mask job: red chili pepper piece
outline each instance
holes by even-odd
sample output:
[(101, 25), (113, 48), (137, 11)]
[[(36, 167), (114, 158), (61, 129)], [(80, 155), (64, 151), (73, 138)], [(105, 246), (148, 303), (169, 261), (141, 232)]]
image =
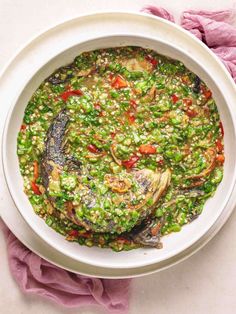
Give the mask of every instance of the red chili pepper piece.
[(156, 152), (156, 147), (155, 147), (152, 145), (148, 144), (144, 144), (139, 147), (139, 152), (142, 154), (155, 154)]
[(95, 145), (91, 144), (90, 143), (87, 147), (88, 150), (93, 153), (100, 153), (100, 151)]
[(208, 99), (212, 96), (212, 92), (209, 90), (203, 89), (203, 95), (204, 95), (206, 99)]
[(154, 68), (158, 65), (158, 60), (151, 56), (152, 55), (147, 55), (145, 58), (147, 61), (151, 63)]
[(116, 134), (115, 132), (111, 132), (110, 134), (113, 139), (115, 138)]
[(220, 140), (218, 138), (216, 141), (216, 147), (218, 152), (221, 152), (222, 151), (224, 147)]
[(133, 116), (129, 116), (129, 122), (130, 124), (134, 124), (135, 122), (135, 117)]
[(187, 109), (186, 112), (187, 115), (191, 118), (195, 117), (197, 114), (197, 112), (195, 110)]
[(78, 237), (79, 233), (78, 230), (70, 230), (68, 233), (68, 235), (74, 237)]
[(38, 179), (39, 175), (39, 171), (38, 162), (36, 161), (33, 162), (34, 170), (34, 180), (36, 181)]
[(130, 125), (133, 124), (134, 124), (135, 120), (134, 112), (133, 114), (129, 109), (126, 113), (127, 118)]
[(31, 187), (33, 191), (36, 195), (41, 195), (42, 194), (40, 190), (39, 189), (38, 185), (33, 181), (31, 183)]
[(64, 101), (68, 101), (66, 100), (71, 96), (79, 96), (83, 95), (82, 91), (80, 90), (68, 90), (64, 92), (60, 95), (60, 99), (61, 97)]
[(211, 89), (210, 91), (206, 86), (201, 85), (201, 88), (200, 86), (202, 94), (204, 95), (206, 99), (209, 99), (212, 95)]
[(21, 131), (24, 131), (26, 129), (26, 125), (24, 124), (22, 124), (21, 127)]
[(131, 156), (129, 160), (123, 161), (122, 160), (122, 164), (125, 168), (129, 169), (133, 167), (137, 162), (137, 161), (141, 158), (136, 155), (132, 155), (134, 156)]
[(116, 77), (115, 78), (111, 85), (115, 88), (118, 89), (127, 87), (128, 85), (127, 81), (120, 76), (119, 75)]
[(173, 103), (175, 104), (179, 99), (179, 97), (175, 94), (174, 93), (171, 97)]
[(224, 155), (221, 154), (217, 156), (216, 159), (219, 163), (223, 164), (225, 160), (225, 159)]
[(188, 98), (185, 98), (184, 97), (183, 102), (186, 106), (191, 106), (192, 104), (192, 99)]
[(131, 107), (135, 110), (137, 109), (137, 104), (135, 100), (131, 99), (130, 98), (130, 103)]
[(164, 159), (160, 159), (159, 161), (156, 162), (161, 166), (164, 165)]
[(224, 137), (224, 130), (222, 122), (220, 120), (219, 125), (219, 129), (220, 127), (222, 137)]

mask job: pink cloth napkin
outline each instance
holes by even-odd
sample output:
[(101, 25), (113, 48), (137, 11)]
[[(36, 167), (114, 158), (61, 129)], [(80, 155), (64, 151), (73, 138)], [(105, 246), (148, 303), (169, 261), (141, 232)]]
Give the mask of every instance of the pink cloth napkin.
[(54, 301), (59, 304), (69, 308), (77, 307), (90, 304), (103, 306), (109, 313), (124, 313), (128, 310), (128, 306), (130, 279), (116, 280), (93, 278), (88, 277), (72, 273), (56, 266), (48, 262), (32, 252), (21, 243), (10, 231), (0, 219), (0, 227), (3, 231), (6, 239), (9, 263), (9, 267), (12, 275), (20, 287), (23, 292), (37, 294)]
[[(9, 265), (12, 275), (23, 291), (40, 295), (52, 300), (61, 305), (71, 308), (89, 304), (98, 305), (102, 306), (111, 313), (122, 313), (127, 312), (130, 287), (130, 280), (112, 280), (93, 278), (75, 274), (60, 268), (46, 261), (35, 254), (25, 247), (9, 230), (4, 224), (0, 222), (0, 226), (4, 232), (6, 239), (9, 261)], [(235, 16), (235, 12), (231, 10), (213, 12), (203, 11), (195, 11), (191, 10), (183, 12), (181, 20), (181, 26), (192, 33), (206, 44), (222, 61), (236, 82), (236, 30), (231, 24)], [(164, 9), (153, 6), (148, 6), (143, 9), (144, 11), (174, 22), (174, 16)]]
[[(219, 57), (226, 67), (230, 73), (236, 83), (236, 28), (232, 25), (235, 19), (235, 10), (231, 9), (232, 10), (227, 10), (211, 12), (202, 10), (198, 11), (191, 10), (183, 12), (181, 19), (181, 26), (185, 29), (189, 31), (202, 41)], [(174, 22), (174, 16), (168, 12), (164, 9), (150, 5), (145, 7), (142, 11), (143, 11), (168, 20)]]

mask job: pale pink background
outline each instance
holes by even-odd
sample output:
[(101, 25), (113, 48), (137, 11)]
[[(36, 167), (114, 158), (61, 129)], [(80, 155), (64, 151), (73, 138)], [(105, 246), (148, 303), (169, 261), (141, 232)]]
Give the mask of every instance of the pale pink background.
[[(214, 239), (199, 252), (186, 261), (163, 272), (133, 280), (133, 290), (130, 303), (130, 314), (223, 314), (236, 314), (236, 212), (234, 212), (229, 221)], [(178, 20), (181, 11), (185, 9), (206, 9), (210, 10), (236, 8), (236, 2), (231, 0), (179, 0), (175, 1), (157, 0), (55, 0), (0, 0), (0, 68), (2, 68), (19, 47), (37, 33), (67, 18), (97, 10), (101, 11), (110, 9), (123, 10), (128, 9), (138, 11), (145, 5), (149, 4), (160, 5), (171, 11)], [(7, 314), (40, 314), (44, 313), (51, 314), (104, 314), (102, 310), (98, 311), (87, 307), (83, 309), (71, 310), (60, 308), (36, 296), (26, 296), (21, 293), (9, 274), (4, 239), (0, 232), (0, 250), (1, 254), (0, 265), (0, 313)]]

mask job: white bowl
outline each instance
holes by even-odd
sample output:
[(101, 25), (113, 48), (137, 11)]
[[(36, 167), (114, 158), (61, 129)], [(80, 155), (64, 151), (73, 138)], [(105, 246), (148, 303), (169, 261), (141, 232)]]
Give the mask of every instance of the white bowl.
[[(9, 112), (4, 128), (2, 154), (3, 152), (3, 166), (7, 184), (12, 197), (18, 209), (26, 221), (37, 234), (45, 241), (54, 248), (65, 255), (82, 262), (100, 267), (117, 268), (124, 268), (124, 269), (141, 267), (162, 262), (175, 256), (193, 245), (212, 227), (225, 209), (235, 184), (236, 172), (235, 156), (236, 150), (235, 117), (232, 111), (232, 105), (225, 100), (224, 93), (220, 88), (219, 83), (215, 81), (201, 65), (197, 60), (193, 60), (188, 51), (177, 48), (167, 41), (165, 42), (155, 38), (138, 36), (134, 36), (131, 34), (116, 35), (111, 36), (91, 39), (87, 41), (76, 43), (69, 48), (64, 50), (52, 58), (48, 58), (45, 64), (28, 76), (28, 83), (22, 88), (22, 92), (13, 104)], [(225, 135), (224, 139), (225, 145), (225, 154), (224, 177), (214, 196), (206, 202), (203, 212), (198, 219), (183, 228), (181, 232), (171, 234), (162, 238), (164, 247), (160, 250), (147, 248), (142, 248), (126, 252), (122, 252), (116, 253), (109, 249), (102, 249), (94, 247), (90, 248), (74, 243), (68, 242), (60, 235), (46, 225), (44, 221), (35, 214), (31, 205), (27, 197), (23, 191), (23, 180), (20, 173), (18, 159), (16, 152), (17, 140), (17, 136), (23, 117), (25, 108), (31, 96), (40, 83), (56, 69), (72, 61), (76, 55), (83, 51), (87, 51), (102, 48), (122, 46), (125, 45), (133, 45), (151, 48), (159, 53), (181, 61), (192, 71), (198, 75), (209, 87), (213, 91), (213, 96), (216, 101), (224, 127)], [(36, 55), (35, 62), (38, 61)], [(210, 57), (214, 57), (209, 53)], [(219, 62), (219, 69), (221, 65)]]

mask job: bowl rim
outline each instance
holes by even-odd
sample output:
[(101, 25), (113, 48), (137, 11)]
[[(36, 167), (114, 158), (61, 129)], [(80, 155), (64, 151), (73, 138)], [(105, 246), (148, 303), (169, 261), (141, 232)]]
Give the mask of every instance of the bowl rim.
[(232, 77), (225, 67), (222, 62), (219, 62), (219, 58), (210, 50), (208, 46), (207, 46), (193, 34), (174, 22), (146, 12), (144, 11), (140, 11), (138, 12), (128, 9), (124, 11), (118, 10), (112, 10), (93, 10), (88, 13), (80, 14), (76, 16), (71, 18), (67, 18), (48, 27), (43, 29), (42, 31), (37, 32), (19, 47), (13, 55), (1, 70), (0, 73), (0, 80), (8, 68), (13, 62), (16, 57), (25, 50), (32, 44), (43, 37), (47, 33), (52, 32), (58, 28), (64, 26), (69, 23), (72, 23), (79, 19), (89, 18), (96, 17), (104, 15), (127, 15), (143, 17), (161, 22), (177, 29), (188, 37), (189, 37), (193, 40), (212, 56), (224, 72), (225, 74), (231, 82), (235, 87), (235, 83)]
[[(20, 93), (17, 98), (14, 102), (9, 109), (5, 123), (4, 128), (2, 144), (2, 150), (3, 170), (7, 185), (12, 198), (17, 208), (23, 217), (27, 224), (31, 226), (30, 222), (26, 214), (26, 218), (22, 211), (17, 205), (14, 195), (13, 190), (10, 185), (8, 179), (9, 174), (6, 168), (6, 154), (5, 148), (7, 144), (7, 131), (12, 113), (19, 98), (24, 89), (31, 80), (33, 76), (37, 74), (37, 73), (42, 67), (32, 74), (28, 81), (24, 83), (24, 87), (22, 88)], [(90, 38), (79, 42), (79, 46), (84, 43), (96, 40), (114, 37), (133, 37), (142, 38), (146, 40), (150, 40), (162, 43), (178, 51), (182, 54), (187, 56), (188, 58), (192, 59), (188, 53), (182, 49), (171, 44), (167, 42), (156, 38), (152, 36), (148, 36), (128, 34), (116, 34), (112, 35)], [(201, 236), (193, 240), (188, 242), (188, 244), (182, 247), (169, 256), (164, 259), (167, 259), (174, 256), (188, 248), (200, 238)], [(229, 199), (232, 193), (235, 182), (235, 171), (234, 174), (234, 178), (230, 191), (227, 201), (225, 199), (225, 204), (222, 209), (221, 213), (227, 205)], [(60, 248), (54, 246), (56, 244), (49, 241), (42, 237), (41, 233), (33, 229), (40, 237), (49, 244), (61, 252)], [(153, 262), (148, 263), (146, 262), (133, 266), (134, 267), (140, 267), (149, 265), (155, 263)], [(205, 68), (204, 70), (214, 83), (217, 87), (218, 85)], [(207, 229), (202, 236), (208, 231), (219, 217), (218, 216), (210, 226), (208, 225)], [(228, 106), (228, 110), (230, 111), (231, 117), (234, 122), (235, 119), (230, 106)], [(90, 264), (96, 266), (102, 267), (104, 266), (92, 261)], [(74, 259), (82, 260), (80, 261), (84, 262), (88, 262), (83, 260), (79, 259), (72, 254), (68, 255)], [(62, 54), (67, 50), (78, 44), (78, 42), (72, 46), (60, 52), (59, 54)], [(195, 59), (194, 61), (198, 66), (199, 68), (203, 68)], [(57, 55), (47, 60), (47, 63), (57, 56)], [(223, 66), (218, 59), (216, 59), (219, 65)], [(177, 26), (169, 22), (173, 27)], [(228, 103), (225, 99), (224, 94), (223, 96), (226, 103)], [(233, 122), (234, 130), (235, 132), (235, 125)], [(132, 14), (137, 14), (135, 13), (132, 12)], [(125, 267), (119, 267), (122, 268), (127, 268)], [(160, 19), (162, 22), (164, 20)], [(209, 49), (207, 49), (209, 54)], [(186, 34), (190, 35), (189, 33)]]

